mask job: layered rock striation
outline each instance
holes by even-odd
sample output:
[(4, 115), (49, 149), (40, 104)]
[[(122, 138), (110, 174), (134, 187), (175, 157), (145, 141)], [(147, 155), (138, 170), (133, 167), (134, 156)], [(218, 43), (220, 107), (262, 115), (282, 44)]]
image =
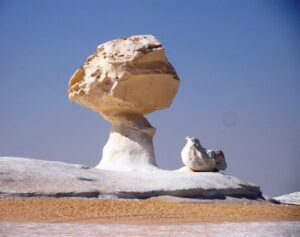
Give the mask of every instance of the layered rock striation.
[(102, 160), (97, 167), (104, 169), (128, 171), (135, 170), (147, 170), (156, 168), (155, 158), (152, 139), (155, 133), (155, 129), (151, 125), (144, 116), (154, 111), (166, 108), (170, 106), (177, 92), (179, 85), (179, 79), (173, 67), (167, 59), (161, 43), (154, 37), (150, 35), (139, 35), (113, 40), (105, 43), (98, 46), (97, 50), (93, 55), (89, 56), (82, 66), (77, 70), (71, 78), (69, 84), (69, 99), (74, 102), (91, 109), (98, 113), (104, 118), (112, 124), (112, 127), (109, 139), (103, 150)]
[(262, 194), (258, 186), (235, 177), (213, 172), (196, 172), (192, 173), (168, 171), (159, 169), (152, 171), (123, 172), (91, 168), (82, 165), (51, 161), (47, 161), (13, 157), (0, 157), (0, 197), (58, 197), (97, 198), (124, 198), (141, 199), (166, 195), (168, 196), (201, 199), (227, 199), (228, 197), (258, 199), (262, 199)]

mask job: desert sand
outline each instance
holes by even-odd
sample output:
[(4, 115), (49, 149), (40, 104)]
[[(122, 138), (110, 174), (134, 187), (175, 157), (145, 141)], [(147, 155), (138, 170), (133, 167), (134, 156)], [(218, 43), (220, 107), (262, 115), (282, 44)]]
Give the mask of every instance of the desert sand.
[(273, 221), (300, 221), (300, 206), (271, 204), (263, 202), (225, 202), (177, 202), (166, 200), (144, 200), (140, 201), (124, 200), (85, 200), (71, 199), (31, 198), (29, 199), (4, 199), (0, 200), (0, 221), (21, 222), (36, 222), (59, 223), (63, 222), (70, 223), (86, 223), (109, 224), (144, 224), (195, 223), (208, 222), (212, 223), (229, 222)]

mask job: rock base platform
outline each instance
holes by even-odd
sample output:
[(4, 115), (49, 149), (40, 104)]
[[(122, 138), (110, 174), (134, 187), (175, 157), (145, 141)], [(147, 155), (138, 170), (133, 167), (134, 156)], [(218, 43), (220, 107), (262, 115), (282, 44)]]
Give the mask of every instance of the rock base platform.
[(259, 186), (242, 180), (238, 178), (214, 172), (189, 173), (183, 172), (162, 170), (125, 172), (101, 170), (81, 165), (50, 161), (11, 157), (0, 157), (0, 197), (56, 197), (99, 198), (136, 199), (143, 199), (161, 196), (169, 196), (185, 198), (202, 199), (225, 199), (228, 197), (254, 199), (252, 200), (263, 199)]

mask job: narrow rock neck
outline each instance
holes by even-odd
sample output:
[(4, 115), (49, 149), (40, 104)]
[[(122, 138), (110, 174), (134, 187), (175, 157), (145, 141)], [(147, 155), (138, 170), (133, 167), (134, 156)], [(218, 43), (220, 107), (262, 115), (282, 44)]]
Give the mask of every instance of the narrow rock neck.
[(96, 168), (122, 171), (145, 170), (157, 169), (156, 164), (152, 138), (155, 134), (155, 130), (144, 116), (130, 114), (132, 115), (126, 115), (110, 118), (112, 123), (112, 127), (108, 141), (104, 147), (101, 161)]

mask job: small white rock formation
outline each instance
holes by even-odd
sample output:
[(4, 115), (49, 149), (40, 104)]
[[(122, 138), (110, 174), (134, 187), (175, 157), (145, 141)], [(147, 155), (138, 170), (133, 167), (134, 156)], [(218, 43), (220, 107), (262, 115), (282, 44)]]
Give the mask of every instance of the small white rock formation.
[(170, 106), (177, 92), (179, 85), (179, 79), (172, 65), (168, 62), (161, 44), (156, 38), (150, 35), (138, 35), (126, 38), (116, 39), (103, 44), (99, 45), (96, 52), (92, 55), (88, 57), (84, 64), (77, 70), (71, 78), (69, 84), (69, 98), (70, 100), (95, 111), (112, 124), (112, 127), (109, 139), (103, 150), (102, 160), (96, 168), (125, 171), (157, 169), (156, 165), (152, 139), (155, 133), (155, 129), (151, 125), (144, 116), (154, 111), (166, 108)]
[(214, 171), (225, 170), (227, 166), (223, 152), (219, 150), (206, 150), (200, 143), (199, 139), (189, 136), (185, 138), (187, 142), (181, 153), (183, 163), (185, 164), (187, 168), (183, 168), (179, 170), (181, 171)]
[(215, 160), (215, 169), (218, 170), (225, 170), (227, 168), (227, 164), (225, 158), (225, 156), (222, 150), (207, 150), (207, 153), (209, 157)]
[(300, 205), (300, 192), (296, 192), (292, 193), (272, 198), (279, 202), (284, 204), (299, 205)]

